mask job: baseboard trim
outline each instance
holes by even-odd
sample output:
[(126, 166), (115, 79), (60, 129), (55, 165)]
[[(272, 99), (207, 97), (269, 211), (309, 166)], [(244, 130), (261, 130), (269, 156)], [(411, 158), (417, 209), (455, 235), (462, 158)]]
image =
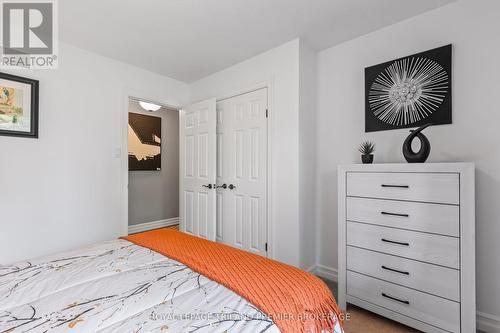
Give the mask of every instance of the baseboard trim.
[(179, 224), (179, 217), (175, 217), (173, 218), (156, 221), (144, 223), (136, 225), (130, 225), (128, 228), (128, 233), (131, 234), (157, 229), (174, 225)]
[(314, 265), (310, 266), (307, 270), (306, 268), (305, 271), (311, 273), (311, 274), (315, 274), (316, 265)]
[(316, 265), (309, 269), (308, 271), (318, 276), (331, 281), (338, 282), (338, 273), (337, 269), (323, 265), (319, 264), (316, 264)]
[(477, 314), (476, 325), (477, 323), (477, 329), (488, 333), (500, 333), (500, 316), (498, 316), (481, 312), (478, 311)]

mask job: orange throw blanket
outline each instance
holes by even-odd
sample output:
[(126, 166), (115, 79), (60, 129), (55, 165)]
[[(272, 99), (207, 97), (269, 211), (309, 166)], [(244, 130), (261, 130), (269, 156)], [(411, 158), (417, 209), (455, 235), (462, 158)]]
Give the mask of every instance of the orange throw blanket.
[(283, 333), (294, 332), (304, 332), (311, 333), (332, 332), (336, 323), (341, 317), (341, 313), (336, 302), (327, 286), (318, 278), (311, 274), (285, 264), (225, 245), (196, 237), (171, 229), (161, 229), (128, 236), (122, 238), (138, 245), (152, 250), (184, 264), (193, 270), (237, 293), (269, 316)]

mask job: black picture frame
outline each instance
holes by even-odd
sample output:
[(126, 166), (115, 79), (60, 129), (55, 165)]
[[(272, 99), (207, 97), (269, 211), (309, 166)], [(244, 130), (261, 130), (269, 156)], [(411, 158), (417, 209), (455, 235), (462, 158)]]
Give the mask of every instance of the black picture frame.
[[(444, 46), (400, 58), (365, 68), (365, 132), (369, 132), (418, 127), (428, 123), (435, 125), (452, 124), (452, 44)], [(399, 69), (407, 74), (414, 73), (418, 70), (427, 75), (427, 81), (420, 81), (416, 80), (410, 82), (425, 82), (426, 89), (417, 89), (420, 93), (417, 104), (413, 104), (413, 109), (407, 112), (394, 112), (399, 108), (400, 111), (403, 103), (398, 98), (395, 102), (395, 97), (411, 100), (405, 96), (415, 96), (417, 94), (405, 95), (400, 86), (394, 90), (389, 90), (390, 86), (394, 87), (397, 80), (391, 81), (396, 77), (395, 72), (401, 73)], [(417, 88), (424, 86), (416, 83)], [(436, 97), (439, 103), (434, 102)], [(418, 98), (412, 98), (414, 102)], [(412, 85), (412, 90), (416, 87)]]
[[(129, 171), (161, 171), (162, 151), (161, 139), (162, 133), (162, 118), (159, 116), (148, 115), (142, 113), (128, 112), (129, 120), (129, 125), (132, 131), (128, 134), (129, 150), (128, 161)], [(156, 154), (152, 155), (148, 154), (143, 151), (144, 147), (156, 147), (158, 150)], [(131, 142), (135, 142), (140, 142), (140, 146), (134, 145), (134, 149), (131, 148)], [(142, 156), (138, 158), (139, 154)], [(134, 151), (136, 149), (139, 151)]]
[(0, 72), (0, 79), (21, 83), (29, 85), (30, 93), (30, 131), (20, 131), (0, 129), (0, 135), (3, 136), (21, 137), (32, 138), (38, 138), (39, 132), (39, 81), (37, 80), (28, 78)]

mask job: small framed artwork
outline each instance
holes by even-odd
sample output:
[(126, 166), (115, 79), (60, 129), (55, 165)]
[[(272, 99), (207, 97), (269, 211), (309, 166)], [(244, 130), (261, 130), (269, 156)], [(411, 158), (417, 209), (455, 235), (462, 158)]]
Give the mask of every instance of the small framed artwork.
[(0, 135), (34, 138), (38, 138), (39, 86), (39, 81), (27, 78), (4, 73), (0, 73)]
[(365, 132), (369, 132), (421, 126), (430, 123), (434, 125), (452, 124), (452, 44), (441, 47), (366, 68), (365, 73)]
[(161, 117), (158, 117), (135, 113), (129, 112), (128, 140), (129, 171), (161, 171)]

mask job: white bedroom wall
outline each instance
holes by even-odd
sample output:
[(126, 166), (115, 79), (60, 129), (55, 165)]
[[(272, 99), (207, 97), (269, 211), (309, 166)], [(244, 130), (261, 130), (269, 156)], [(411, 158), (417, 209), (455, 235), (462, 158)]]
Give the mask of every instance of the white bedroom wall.
[(319, 203), (318, 217), (320, 242), (319, 263), (327, 267), (337, 268), (337, 165), (348, 163), (359, 163), (359, 154), (355, 149), (364, 138), (376, 141), (375, 163), (404, 162), (401, 150), (403, 140), (409, 134), (407, 130), (396, 130), (364, 134), (364, 68), (393, 59), (447, 44), (453, 43), (453, 124), (433, 127), (425, 130), (432, 144), (432, 149), (429, 162), (466, 161), (475, 162), (477, 169), (476, 175), (477, 215), (476, 225), (477, 293), (477, 307), (480, 314), (479, 326), (488, 331), (500, 331), (500, 327), (487, 324), (482, 313), (494, 315), (490, 319), (500, 324), (500, 260), (498, 260), (500, 227), (499, 219), (500, 215), (500, 160), (498, 123), (500, 116), (497, 99), (500, 89), (500, 40), (498, 36), (498, 26), (500, 11), (500, 0), (460, 0), (454, 3), (323, 51), (318, 54), (318, 159), (317, 196)]
[(61, 43), (60, 48), (60, 66), (58, 70), (22, 71), (4, 70), (10, 73), (40, 80), (40, 139), (31, 139), (0, 136), (0, 264), (38, 256), (124, 235), (128, 231), (124, 215), (123, 196), (125, 183), (122, 176), (121, 159), (127, 155), (127, 151), (119, 151), (123, 142), (122, 122), (126, 114), (125, 94), (132, 91), (137, 95), (154, 96), (173, 105), (183, 105), (190, 99), (188, 86), (180, 82)]
[(316, 112), (317, 78), (317, 53), (302, 40), (300, 40), (299, 55), (299, 208), (300, 230), (300, 267), (310, 270), (315, 268), (317, 247), (316, 236), (317, 231), (316, 224), (316, 148), (317, 144), (316, 139), (316, 120), (317, 116)]
[(297, 39), (193, 83), (191, 87), (191, 98), (193, 102), (212, 97), (225, 97), (234, 93), (241, 92), (269, 82), (272, 86), (269, 98), (272, 133), (271, 188), (270, 198), (272, 201), (271, 218), (274, 222), (273, 238), (270, 242), (271, 252), (276, 259), (296, 266), (300, 265), (299, 206), (299, 130), (298, 126), (299, 116), (299, 40)]

